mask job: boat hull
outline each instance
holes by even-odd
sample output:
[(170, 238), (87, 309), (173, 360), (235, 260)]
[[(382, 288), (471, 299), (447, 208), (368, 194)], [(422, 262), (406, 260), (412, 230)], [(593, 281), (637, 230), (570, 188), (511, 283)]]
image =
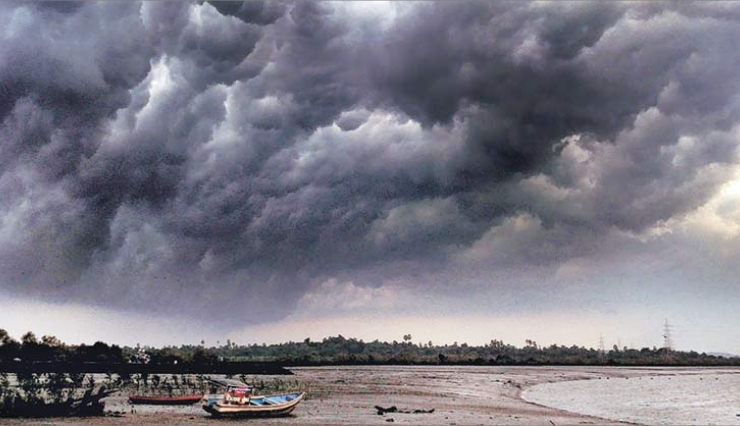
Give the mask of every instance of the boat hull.
[[(290, 415), (303, 397), (305, 393), (296, 393), (292, 394), (274, 395), (262, 397), (254, 397), (249, 404), (234, 404), (224, 403), (223, 400), (216, 400), (203, 397), (203, 409), (215, 417), (277, 417)], [(272, 402), (273, 400), (281, 401), (276, 403)], [(266, 402), (263, 405), (259, 402)]]

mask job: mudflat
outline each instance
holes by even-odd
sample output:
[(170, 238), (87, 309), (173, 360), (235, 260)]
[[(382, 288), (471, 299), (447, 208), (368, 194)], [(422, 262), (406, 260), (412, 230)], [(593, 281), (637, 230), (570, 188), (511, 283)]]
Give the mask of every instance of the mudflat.
[[(432, 366), (362, 366), (358, 367), (335, 367), (291, 368), (295, 375), (291, 380), (298, 380), (308, 393), (290, 417), (249, 420), (238, 420), (261, 425), (384, 425), (390, 423), (421, 425), (561, 425), (565, 424), (614, 425), (623, 423), (547, 407), (525, 401), (522, 397), (523, 390), (539, 384), (579, 380), (658, 376), (670, 374), (688, 374), (697, 369), (575, 367), (488, 367)], [(1, 424), (46, 425), (213, 425), (223, 422), (230, 424), (235, 420), (213, 419), (197, 405), (177, 407), (130, 405), (123, 394), (107, 398), (106, 405), (108, 416), (93, 418), (10, 419), (0, 420)], [(381, 414), (376, 406), (391, 410)]]

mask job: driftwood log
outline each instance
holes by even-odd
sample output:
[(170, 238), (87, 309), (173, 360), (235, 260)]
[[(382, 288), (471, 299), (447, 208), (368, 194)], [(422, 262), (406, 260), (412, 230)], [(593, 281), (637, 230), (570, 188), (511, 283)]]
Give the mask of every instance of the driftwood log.
[(377, 405), (374, 407), (377, 411), (377, 415), (383, 415), (387, 413), (392, 413), (415, 414), (427, 414), (432, 413), (436, 410), (433, 408), (428, 410), (418, 409), (411, 410), (407, 409), (398, 409), (395, 405), (387, 408)]

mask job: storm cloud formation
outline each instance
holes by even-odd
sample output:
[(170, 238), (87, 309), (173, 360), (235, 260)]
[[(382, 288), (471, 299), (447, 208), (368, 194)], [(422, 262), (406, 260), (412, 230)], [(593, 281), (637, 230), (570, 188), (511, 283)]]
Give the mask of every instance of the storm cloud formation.
[(479, 278), (489, 273), (545, 268), (610, 247), (604, 242), (616, 234), (643, 238), (667, 222), (700, 208), (729, 179), (737, 162), (740, 54), (734, 45), (740, 38), (740, 7), (732, 3), (596, 3), (448, 2), (385, 4), (296, 2), (196, 3), (170, 2), (30, 3), (0, 4), (0, 264), (2, 288), (36, 297), (76, 300), (116, 307), (184, 313), (238, 307), (250, 318), (275, 319), (288, 314), (300, 297), (330, 279), (352, 281), (357, 288), (378, 286), (389, 280), (414, 288), (442, 286), (517, 286)]

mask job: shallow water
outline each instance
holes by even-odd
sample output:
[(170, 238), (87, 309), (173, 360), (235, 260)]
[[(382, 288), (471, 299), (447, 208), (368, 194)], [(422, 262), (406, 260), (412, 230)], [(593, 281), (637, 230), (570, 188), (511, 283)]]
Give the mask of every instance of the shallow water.
[(727, 371), (698, 371), (694, 370), (668, 374), (664, 372), (637, 377), (616, 377), (541, 384), (526, 390), (522, 395), (525, 400), (546, 406), (612, 420), (654, 425), (740, 425), (740, 374), (737, 370)]

